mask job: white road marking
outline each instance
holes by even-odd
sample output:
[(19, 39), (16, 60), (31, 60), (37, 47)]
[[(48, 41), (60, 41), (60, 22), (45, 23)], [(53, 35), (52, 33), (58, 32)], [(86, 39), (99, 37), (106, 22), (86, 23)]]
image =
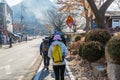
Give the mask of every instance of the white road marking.
[(31, 64), (30, 67), (34, 65), (34, 64), (37, 60), (37, 58), (35, 59), (34, 60)]
[[(38, 58), (34, 59), (34, 60), (30, 65), (30, 67), (32, 67), (36, 61), (37, 59)], [(18, 80), (22, 80), (24, 77), (25, 76), (20, 76)]]
[(10, 65), (7, 65), (5, 66), (6, 74), (11, 74), (11, 72)]

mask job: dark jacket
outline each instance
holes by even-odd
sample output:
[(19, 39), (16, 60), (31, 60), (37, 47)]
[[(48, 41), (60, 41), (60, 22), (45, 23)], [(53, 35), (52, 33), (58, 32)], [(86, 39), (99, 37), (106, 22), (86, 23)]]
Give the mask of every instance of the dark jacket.
[(47, 55), (49, 47), (49, 40), (48, 39), (44, 39), (42, 43), (41, 41), (40, 48), (40, 55), (43, 55), (41, 54), (45, 55), (44, 54)]
[(64, 36), (62, 34), (61, 39), (62, 37), (62, 41), (66, 46), (66, 40)]

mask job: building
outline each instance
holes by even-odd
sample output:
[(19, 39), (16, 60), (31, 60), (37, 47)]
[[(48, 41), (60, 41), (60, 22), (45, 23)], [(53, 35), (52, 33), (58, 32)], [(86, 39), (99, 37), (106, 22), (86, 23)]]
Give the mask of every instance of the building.
[(14, 34), (19, 33), (20, 33), (20, 23), (16, 22), (14, 22), (13, 25), (13, 33), (16, 33)]
[(13, 33), (13, 24), (12, 26), (13, 20), (13, 16), (12, 18), (13, 14), (13, 11), (12, 10), (4, 0), (0, 0), (0, 33), (2, 33), (2, 37), (3, 41), (4, 44), (8, 43), (9, 37), (9, 33)]
[(105, 15), (106, 15), (106, 22), (109, 28), (113, 28), (120, 27), (120, 11), (107, 11)]

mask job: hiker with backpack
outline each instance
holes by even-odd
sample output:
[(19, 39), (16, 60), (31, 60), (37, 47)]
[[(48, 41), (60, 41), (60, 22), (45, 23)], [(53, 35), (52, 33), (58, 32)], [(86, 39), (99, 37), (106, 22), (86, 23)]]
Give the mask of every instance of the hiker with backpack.
[(55, 75), (55, 80), (64, 80), (64, 74), (66, 65), (65, 58), (68, 54), (68, 50), (64, 43), (63, 43), (60, 35), (55, 35), (53, 39), (55, 41), (53, 42), (52, 43), (49, 48), (48, 53), (48, 55), (51, 59), (52, 57), (53, 63), (53, 68)]
[(45, 39), (47, 38), (43, 39), (43, 40), (40, 45), (40, 55), (42, 55), (44, 60), (44, 70), (46, 68), (48, 71), (49, 67), (48, 69), (50, 58), (48, 56), (49, 43), (49, 39)]

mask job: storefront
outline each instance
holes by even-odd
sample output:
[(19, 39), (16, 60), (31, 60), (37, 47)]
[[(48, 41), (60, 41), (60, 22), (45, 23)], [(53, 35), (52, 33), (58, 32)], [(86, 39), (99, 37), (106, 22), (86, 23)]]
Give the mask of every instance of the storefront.
[(110, 12), (106, 12), (106, 23), (109, 28), (113, 28), (120, 27), (120, 12), (116, 11), (112, 12), (114, 11), (108, 11)]
[(6, 44), (9, 43), (9, 33), (13, 33), (13, 28), (12, 21), (12, 17), (13, 13), (11, 8), (9, 7), (7, 3), (1, 2), (0, 5), (0, 31), (2, 38), (2, 44)]
[(0, 35), (2, 39), (2, 44), (7, 44), (9, 41), (8, 31), (6, 30), (1, 30), (0, 28)]

